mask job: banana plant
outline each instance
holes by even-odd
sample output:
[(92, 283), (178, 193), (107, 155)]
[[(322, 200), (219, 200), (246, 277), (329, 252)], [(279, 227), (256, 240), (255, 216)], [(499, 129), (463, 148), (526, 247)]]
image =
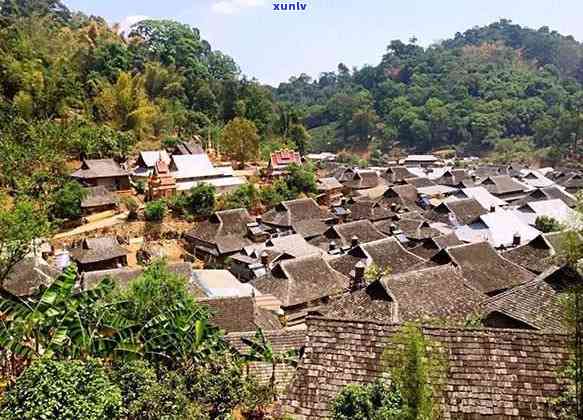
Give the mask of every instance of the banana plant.
[(113, 289), (113, 282), (107, 278), (92, 290), (78, 292), (74, 289), (77, 282), (77, 273), (75, 267), (69, 267), (47, 288), (35, 297), (21, 298), (4, 292), (0, 297), (0, 346), (14, 355), (29, 359), (41, 357), (76, 357), (83, 358), (94, 353), (103, 346), (98, 342), (104, 338), (103, 331), (99, 330), (98, 311), (100, 300)]
[(288, 365), (296, 367), (298, 363), (298, 352), (295, 350), (291, 350), (280, 352), (275, 351), (261, 328), (257, 328), (254, 337), (250, 339), (245, 337), (241, 339), (250, 349), (249, 353), (242, 354), (243, 358), (248, 362), (262, 362), (271, 364), (271, 374), (269, 384), (275, 395), (276, 369), (277, 365), (282, 364)]

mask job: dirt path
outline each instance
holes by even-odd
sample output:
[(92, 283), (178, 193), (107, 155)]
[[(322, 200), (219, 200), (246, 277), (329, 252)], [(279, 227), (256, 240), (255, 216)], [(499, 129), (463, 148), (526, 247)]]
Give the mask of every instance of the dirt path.
[(123, 212), (125, 213), (118, 214), (112, 217), (93, 222), (87, 223), (82, 225), (78, 227), (65, 232), (58, 233), (52, 238), (55, 240), (63, 239), (69, 237), (85, 233), (104, 228), (112, 227), (126, 222), (129, 212)]

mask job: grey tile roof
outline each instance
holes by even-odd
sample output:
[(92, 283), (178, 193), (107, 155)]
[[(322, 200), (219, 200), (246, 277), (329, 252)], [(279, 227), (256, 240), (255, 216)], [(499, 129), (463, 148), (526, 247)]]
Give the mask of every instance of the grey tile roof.
[(486, 242), (479, 242), (471, 244), (462, 245), (446, 248), (433, 257), (432, 261), (439, 263), (452, 263), (461, 269), (470, 286), (475, 289), (490, 295), (504, 291), (508, 289), (527, 282), (533, 279), (534, 275), (525, 269), (502, 257)]
[(98, 238), (86, 238), (83, 242), (82, 246), (71, 250), (71, 257), (80, 264), (87, 264), (110, 260), (124, 256), (128, 254), (127, 250), (121, 246), (115, 237), (102, 237)]
[(81, 168), (73, 173), (72, 177), (81, 179), (85, 179), (125, 177), (129, 176), (129, 172), (121, 168), (119, 164), (112, 159), (89, 159), (83, 161)]
[[(567, 336), (558, 334), (546, 334), (514, 330), (470, 329), (423, 327), (422, 332), (429, 341), (439, 343), (445, 349), (447, 372), (441, 400), (436, 400), (442, 407), (444, 419), (475, 420), (497, 419), (512, 420), (541, 420), (551, 418), (550, 401), (563, 391), (562, 380), (558, 377), (560, 369), (565, 366), (571, 354), (569, 349)], [(330, 419), (330, 404), (343, 387), (349, 384), (363, 384), (371, 382), (392, 366), (381, 363), (381, 358), (386, 348), (392, 346), (392, 337), (400, 326), (369, 321), (351, 321), (321, 318), (309, 318), (305, 353), (294, 378), (281, 402), (284, 411), (299, 419)]]

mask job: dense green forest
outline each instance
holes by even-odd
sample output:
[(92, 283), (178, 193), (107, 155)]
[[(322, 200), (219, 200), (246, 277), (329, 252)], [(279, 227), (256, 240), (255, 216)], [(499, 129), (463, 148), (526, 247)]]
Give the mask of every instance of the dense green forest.
[(454, 146), (461, 151), (480, 153), (511, 142), (553, 157), (574, 154), (583, 126), (583, 46), (575, 40), (545, 28), (531, 30), (504, 20), (482, 28), (475, 28), (425, 49), (415, 42), (391, 41), (379, 65), (350, 69), (341, 63), (336, 72), (322, 73), (316, 81), (303, 74), (273, 89), (243, 75), (233, 59), (210, 46), (195, 28), (173, 21), (147, 20), (134, 25), (126, 35), (101, 18), (71, 11), (58, 0), (0, 1), (0, 188), (12, 194), (16, 192), (35, 198), (47, 198), (62, 189), (70, 169), (67, 162), (85, 157), (112, 157), (124, 161), (134, 150), (155, 147), (197, 134), (228, 153), (224, 127), (238, 116), (257, 140), (262, 157), (274, 149), (287, 144), (303, 152), (325, 150), (389, 151), (394, 147), (421, 152)]
[(70, 159), (112, 157), (122, 160), (134, 149), (159, 146), (159, 142), (190, 137), (197, 134), (216, 145), (223, 126), (236, 117), (244, 118), (252, 123), (263, 143), (286, 133), (304, 135), (300, 126), (294, 128), (294, 119), (278, 108), (269, 89), (241, 75), (238, 66), (232, 58), (214, 49), (201, 36), (198, 30), (177, 22), (147, 20), (133, 26), (128, 34), (121, 34), (101, 18), (70, 11), (58, 0), (0, 1), (0, 138), (0, 186), (10, 192), (18, 192), (33, 196), (49, 195), (61, 186), (69, 169), (65, 164)]
[(372, 145), (388, 151), (395, 143), (406, 149), (425, 151), (451, 146), (471, 152), (485, 152), (501, 140), (511, 138), (524, 140), (530, 147), (547, 148), (544, 152), (552, 156), (573, 152), (575, 141), (581, 135), (583, 104), (583, 45), (571, 37), (562, 35), (545, 27), (533, 30), (502, 20), (485, 27), (477, 27), (424, 49), (413, 38), (407, 43), (397, 40), (391, 41), (379, 65), (350, 69), (344, 64), (339, 64), (337, 72), (322, 73), (316, 81), (304, 74), (280, 85), (274, 94), (279, 101), (299, 108), (313, 137), (312, 147), (319, 149), (365, 148)]

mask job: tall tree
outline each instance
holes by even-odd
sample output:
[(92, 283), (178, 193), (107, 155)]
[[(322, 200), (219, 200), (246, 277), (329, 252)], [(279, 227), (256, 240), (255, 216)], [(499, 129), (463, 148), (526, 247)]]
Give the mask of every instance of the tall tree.
[(225, 126), (221, 138), (221, 145), (225, 153), (234, 160), (238, 161), (242, 167), (246, 161), (258, 158), (259, 144), (259, 137), (256, 126), (253, 122), (240, 117), (236, 117)]

